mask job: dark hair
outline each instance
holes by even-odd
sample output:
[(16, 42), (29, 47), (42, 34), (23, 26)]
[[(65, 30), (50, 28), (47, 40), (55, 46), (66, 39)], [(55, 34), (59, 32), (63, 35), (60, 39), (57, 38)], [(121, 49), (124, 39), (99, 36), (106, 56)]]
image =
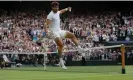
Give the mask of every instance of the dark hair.
[(51, 7), (54, 7), (59, 6), (59, 3), (55, 1), (51, 3)]

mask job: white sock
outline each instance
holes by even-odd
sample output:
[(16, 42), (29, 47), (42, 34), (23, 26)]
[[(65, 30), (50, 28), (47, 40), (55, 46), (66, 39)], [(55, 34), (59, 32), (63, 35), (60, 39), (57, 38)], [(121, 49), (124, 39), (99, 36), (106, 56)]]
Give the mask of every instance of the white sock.
[(82, 46), (77, 46), (78, 49), (82, 48), (80, 47)]
[(62, 58), (60, 58), (60, 62), (62, 67), (65, 66)]

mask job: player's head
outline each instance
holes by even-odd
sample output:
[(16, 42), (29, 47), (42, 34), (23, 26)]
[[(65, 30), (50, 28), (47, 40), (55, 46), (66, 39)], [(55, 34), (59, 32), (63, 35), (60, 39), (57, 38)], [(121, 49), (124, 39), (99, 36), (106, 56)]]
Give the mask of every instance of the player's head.
[(56, 13), (59, 9), (59, 3), (55, 1), (51, 3), (51, 5), (53, 12), (55, 12)]

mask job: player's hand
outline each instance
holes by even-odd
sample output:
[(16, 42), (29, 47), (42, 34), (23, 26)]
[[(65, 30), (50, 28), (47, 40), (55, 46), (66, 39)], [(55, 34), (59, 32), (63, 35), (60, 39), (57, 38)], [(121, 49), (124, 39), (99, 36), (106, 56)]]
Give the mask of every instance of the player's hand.
[(68, 6), (68, 11), (72, 12), (71, 11), (71, 9), (73, 8), (69, 7)]
[(49, 32), (46, 32), (46, 37), (50, 36), (49, 35)]
[(50, 39), (54, 38), (55, 37), (53, 33), (54, 32), (49, 31), (46, 33), (46, 37)]

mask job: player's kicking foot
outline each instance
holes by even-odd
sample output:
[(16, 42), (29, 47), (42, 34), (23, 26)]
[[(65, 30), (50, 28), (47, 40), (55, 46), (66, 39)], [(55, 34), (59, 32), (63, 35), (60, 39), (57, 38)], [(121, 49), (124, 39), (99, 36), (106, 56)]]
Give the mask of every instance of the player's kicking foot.
[(82, 54), (85, 50), (79, 46), (78, 45), (78, 49), (77, 47), (79, 53)]
[(68, 68), (65, 66), (61, 67), (65, 70)]
[(64, 65), (63, 61), (60, 61), (59, 64), (60, 67), (66, 70), (68, 68)]

